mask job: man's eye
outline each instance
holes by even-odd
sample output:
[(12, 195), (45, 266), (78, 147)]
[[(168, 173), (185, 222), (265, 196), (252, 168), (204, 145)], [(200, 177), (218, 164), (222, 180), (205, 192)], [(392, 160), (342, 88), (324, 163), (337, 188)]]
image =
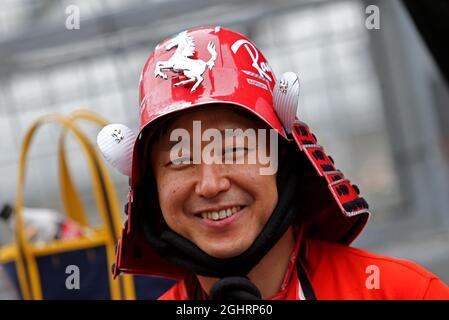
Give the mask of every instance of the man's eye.
[(230, 153), (243, 152), (248, 151), (248, 148), (244, 147), (232, 147), (234, 148), (229, 148), (225, 149), (225, 153)]
[(190, 157), (181, 157), (174, 159), (168, 162), (167, 165), (172, 166), (179, 166), (189, 164), (191, 163), (191, 161)]
[(231, 148), (226, 148), (224, 151), (223, 158), (228, 159), (230, 158), (235, 160), (236, 159), (246, 155), (248, 152), (248, 148), (244, 147), (235, 147)]

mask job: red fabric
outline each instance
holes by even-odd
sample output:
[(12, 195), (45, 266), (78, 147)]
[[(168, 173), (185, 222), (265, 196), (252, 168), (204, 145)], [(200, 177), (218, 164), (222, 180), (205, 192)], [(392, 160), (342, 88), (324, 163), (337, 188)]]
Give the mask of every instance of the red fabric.
[[(312, 283), (317, 299), (348, 300), (404, 300), (422, 300), (449, 299), (449, 287), (442, 282), (434, 275), (413, 262), (377, 255), (366, 251), (338, 244), (314, 240), (307, 240), (306, 267)], [(299, 284), (294, 263), (290, 263), (288, 273), (292, 274), (287, 287), (269, 299), (292, 300), (298, 299)], [(185, 280), (179, 282), (163, 295), (159, 300), (184, 300), (189, 299), (185, 285)], [(379, 279), (378, 288), (372, 285), (373, 269), (378, 271)]]

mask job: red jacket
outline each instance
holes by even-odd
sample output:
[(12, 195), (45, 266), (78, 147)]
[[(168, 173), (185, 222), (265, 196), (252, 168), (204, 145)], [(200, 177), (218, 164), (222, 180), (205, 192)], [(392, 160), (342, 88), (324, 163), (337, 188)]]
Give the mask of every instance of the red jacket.
[[(369, 299), (422, 300), (449, 299), (449, 288), (434, 275), (418, 265), (412, 262), (382, 256), (358, 249), (342, 245), (315, 240), (307, 240), (306, 269), (317, 299), (330, 299), (341, 300), (354, 299), (358, 300)], [(295, 264), (296, 254), (294, 253), (285, 277), (283, 287), (277, 294), (269, 299), (295, 300), (302, 299), (301, 289), (296, 272)], [(176, 284), (162, 296), (160, 300), (184, 300), (189, 299), (186, 288), (186, 283), (185, 279)]]

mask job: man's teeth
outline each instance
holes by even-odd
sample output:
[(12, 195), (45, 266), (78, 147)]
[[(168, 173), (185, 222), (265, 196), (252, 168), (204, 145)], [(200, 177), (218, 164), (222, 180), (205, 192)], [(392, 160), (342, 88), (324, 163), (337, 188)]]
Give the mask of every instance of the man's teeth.
[(233, 207), (226, 209), (224, 209), (219, 211), (205, 212), (201, 213), (201, 215), (203, 219), (215, 220), (219, 220), (224, 219), (231, 216), (232, 215), (236, 212), (240, 210), (242, 208), (239, 206), (235, 207)]

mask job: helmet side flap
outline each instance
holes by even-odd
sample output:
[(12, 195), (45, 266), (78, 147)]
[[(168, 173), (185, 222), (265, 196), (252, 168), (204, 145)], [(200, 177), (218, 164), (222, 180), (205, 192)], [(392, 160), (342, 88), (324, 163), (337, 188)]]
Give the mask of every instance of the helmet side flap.
[(370, 213), (368, 204), (363, 197), (360, 197), (358, 187), (350, 183), (341, 171), (336, 168), (333, 159), (327, 155), (323, 147), (319, 145), (315, 136), (306, 124), (296, 119), (292, 132), (293, 138), (298, 147), (300, 152), (307, 158), (310, 165), (305, 183), (307, 187), (304, 190), (303, 198), (309, 202), (304, 204), (304, 212), (307, 216), (307, 221), (309, 229), (309, 235), (327, 241), (349, 244), (356, 238), (368, 221)]

